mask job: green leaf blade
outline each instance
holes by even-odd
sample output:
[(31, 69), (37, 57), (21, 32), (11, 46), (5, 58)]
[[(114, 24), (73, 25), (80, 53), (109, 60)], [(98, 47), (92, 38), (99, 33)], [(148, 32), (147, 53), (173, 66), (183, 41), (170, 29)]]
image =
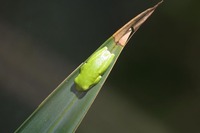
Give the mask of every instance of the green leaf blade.
[(132, 36), (145, 21), (154, 11), (159, 4), (153, 7), (146, 10), (134, 18), (123, 27), (119, 30), (104, 43), (96, 50), (98, 50), (103, 47), (108, 47), (109, 51), (115, 55), (114, 60), (103, 75), (99, 83), (94, 86), (88, 91), (84, 92), (80, 92), (76, 90), (76, 86), (73, 80), (78, 76), (82, 64), (75, 70), (55, 89), (40, 105), (32, 114), (15, 132), (16, 133), (68, 133), (75, 132), (75, 131), (89, 109), (99, 92), (107, 78), (119, 56), (124, 47)]
[[(96, 97), (111, 70), (114, 65), (114, 63), (117, 59), (118, 56), (116, 56), (113, 63), (111, 65), (103, 76), (100, 82), (89, 90), (90, 91), (84, 92), (78, 92), (76, 89), (74, 82), (75, 77), (79, 74), (80, 68), (80, 66), (65, 79), (49, 96), (24, 123), (16, 132), (26, 133), (31, 131), (32, 132), (66, 132), (73, 132), (78, 126), (88, 110)], [(109, 38), (102, 46), (114, 47), (116, 45), (113, 38)], [(119, 48), (118, 51), (119, 49), (121, 53), (122, 47), (118, 45)]]

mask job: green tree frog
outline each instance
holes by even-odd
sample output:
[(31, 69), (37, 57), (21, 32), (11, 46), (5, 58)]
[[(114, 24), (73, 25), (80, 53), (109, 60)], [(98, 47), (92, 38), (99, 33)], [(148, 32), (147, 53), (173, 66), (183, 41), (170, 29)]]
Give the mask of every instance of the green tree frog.
[(85, 63), (81, 66), (79, 75), (75, 78), (75, 82), (77, 86), (78, 87), (76, 87), (78, 91), (86, 91), (90, 88), (96, 84), (101, 80), (102, 76), (101, 76), (107, 69), (110, 65), (113, 60), (115, 55), (111, 53), (110, 52), (107, 47), (104, 47), (102, 48), (93, 54), (89, 58)]

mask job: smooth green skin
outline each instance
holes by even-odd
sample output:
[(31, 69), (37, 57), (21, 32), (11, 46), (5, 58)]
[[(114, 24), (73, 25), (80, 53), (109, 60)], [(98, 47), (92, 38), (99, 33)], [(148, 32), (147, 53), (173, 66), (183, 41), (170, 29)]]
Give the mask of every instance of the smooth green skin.
[(103, 47), (103, 48), (99, 50), (93, 54), (91, 56), (84, 65), (80, 68), (80, 72), (78, 76), (75, 78), (75, 82), (77, 86), (78, 87), (76, 87), (78, 91), (86, 91), (90, 88), (96, 84), (101, 80), (102, 76), (101, 76), (107, 69), (110, 65), (113, 60), (115, 55), (110, 53), (110, 51), (106, 48), (108, 47)]

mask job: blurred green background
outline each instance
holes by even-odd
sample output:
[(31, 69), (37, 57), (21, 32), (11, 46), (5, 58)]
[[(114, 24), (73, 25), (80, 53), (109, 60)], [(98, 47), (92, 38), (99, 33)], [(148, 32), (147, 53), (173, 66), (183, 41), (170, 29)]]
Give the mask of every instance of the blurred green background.
[[(200, 132), (200, 57), (200, 27), (199, 0), (179, 0), (173, 1), (165, 0), (164, 2), (134, 36), (124, 50), (96, 100), (78, 129), (76, 133), (123, 133), (195, 133)], [(132, 18), (141, 12), (157, 3), (159, 1), (133, 0), (114, 1), (110, 0), (57, 0), (8, 0), (1, 2), (0, 7), (0, 117), (0, 132), (3, 133), (13, 132), (36, 108), (64, 78), (68, 75), (100, 45), (117, 30)]]

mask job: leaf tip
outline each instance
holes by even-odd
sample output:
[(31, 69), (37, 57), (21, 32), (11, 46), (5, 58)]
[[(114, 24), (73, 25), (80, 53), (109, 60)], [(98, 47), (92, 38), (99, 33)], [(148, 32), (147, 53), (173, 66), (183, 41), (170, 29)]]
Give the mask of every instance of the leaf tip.
[(151, 15), (155, 10), (163, 1), (164, 0), (162, 0), (159, 2), (154, 6), (150, 8), (149, 8), (138, 15), (131, 20), (125, 25), (115, 33), (114, 32), (113, 36), (115, 40), (116, 44), (118, 44), (124, 47), (132, 36), (140, 27)]

